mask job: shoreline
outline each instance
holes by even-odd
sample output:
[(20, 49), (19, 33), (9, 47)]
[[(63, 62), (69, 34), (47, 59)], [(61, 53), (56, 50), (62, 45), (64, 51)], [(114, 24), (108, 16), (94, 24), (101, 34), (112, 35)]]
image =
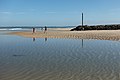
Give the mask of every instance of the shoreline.
[(28, 32), (23, 31), (15, 32), (11, 32), (8, 34), (12, 35), (15, 35), (24, 37), (33, 38), (61, 38), (76, 39), (90, 39), (105, 40), (110, 40), (119, 41), (120, 39), (120, 30), (96, 30), (82, 31), (68, 31), (71, 29), (52, 29), (48, 30), (45, 34), (44, 31), (38, 31), (34, 33), (31, 32), (33, 31), (26, 31)]

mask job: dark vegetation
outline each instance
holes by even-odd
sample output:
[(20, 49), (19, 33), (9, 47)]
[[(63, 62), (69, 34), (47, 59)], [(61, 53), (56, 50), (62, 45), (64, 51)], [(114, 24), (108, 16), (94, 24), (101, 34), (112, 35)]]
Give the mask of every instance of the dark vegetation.
[(24, 55), (12, 55), (15, 57), (22, 56), (26, 56)]
[(75, 28), (71, 29), (71, 31), (75, 31), (88, 30), (116, 30), (120, 29), (120, 23), (119, 25), (115, 24), (117, 25), (100, 25), (90, 26), (86, 25), (82, 26), (80, 25)]

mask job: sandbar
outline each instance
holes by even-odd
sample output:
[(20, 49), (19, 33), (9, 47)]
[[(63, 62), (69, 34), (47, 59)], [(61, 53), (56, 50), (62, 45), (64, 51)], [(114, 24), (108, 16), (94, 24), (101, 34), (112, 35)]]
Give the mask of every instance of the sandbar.
[(97, 30), (83, 31), (70, 31), (70, 29), (48, 29), (48, 31), (44, 33), (44, 31), (37, 31), (34, 33), (33, 34), (31, 29), (31, 31), (24, 32), (26, 31), (16, 32), (12, 32), (9, 34), (21, 36), (23, 37), (36, 38), (62, 38), (77, 39), (91, 39), (106, 40), (116, 40), (116, 41), (120, 40), (120, 30)]

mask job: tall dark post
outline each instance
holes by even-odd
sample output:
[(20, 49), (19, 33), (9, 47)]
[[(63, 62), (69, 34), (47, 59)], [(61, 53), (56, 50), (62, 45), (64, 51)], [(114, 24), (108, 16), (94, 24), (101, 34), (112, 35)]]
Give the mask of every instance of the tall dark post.
[(83, 26), (83, 12), (82, 14), (82, 28)]

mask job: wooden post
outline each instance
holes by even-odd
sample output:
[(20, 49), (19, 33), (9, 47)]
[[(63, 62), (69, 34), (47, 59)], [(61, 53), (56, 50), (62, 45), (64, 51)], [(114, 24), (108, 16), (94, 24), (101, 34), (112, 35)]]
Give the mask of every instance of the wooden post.
[(83, 26), (83, 12), (82, 14), (82, 28)]

